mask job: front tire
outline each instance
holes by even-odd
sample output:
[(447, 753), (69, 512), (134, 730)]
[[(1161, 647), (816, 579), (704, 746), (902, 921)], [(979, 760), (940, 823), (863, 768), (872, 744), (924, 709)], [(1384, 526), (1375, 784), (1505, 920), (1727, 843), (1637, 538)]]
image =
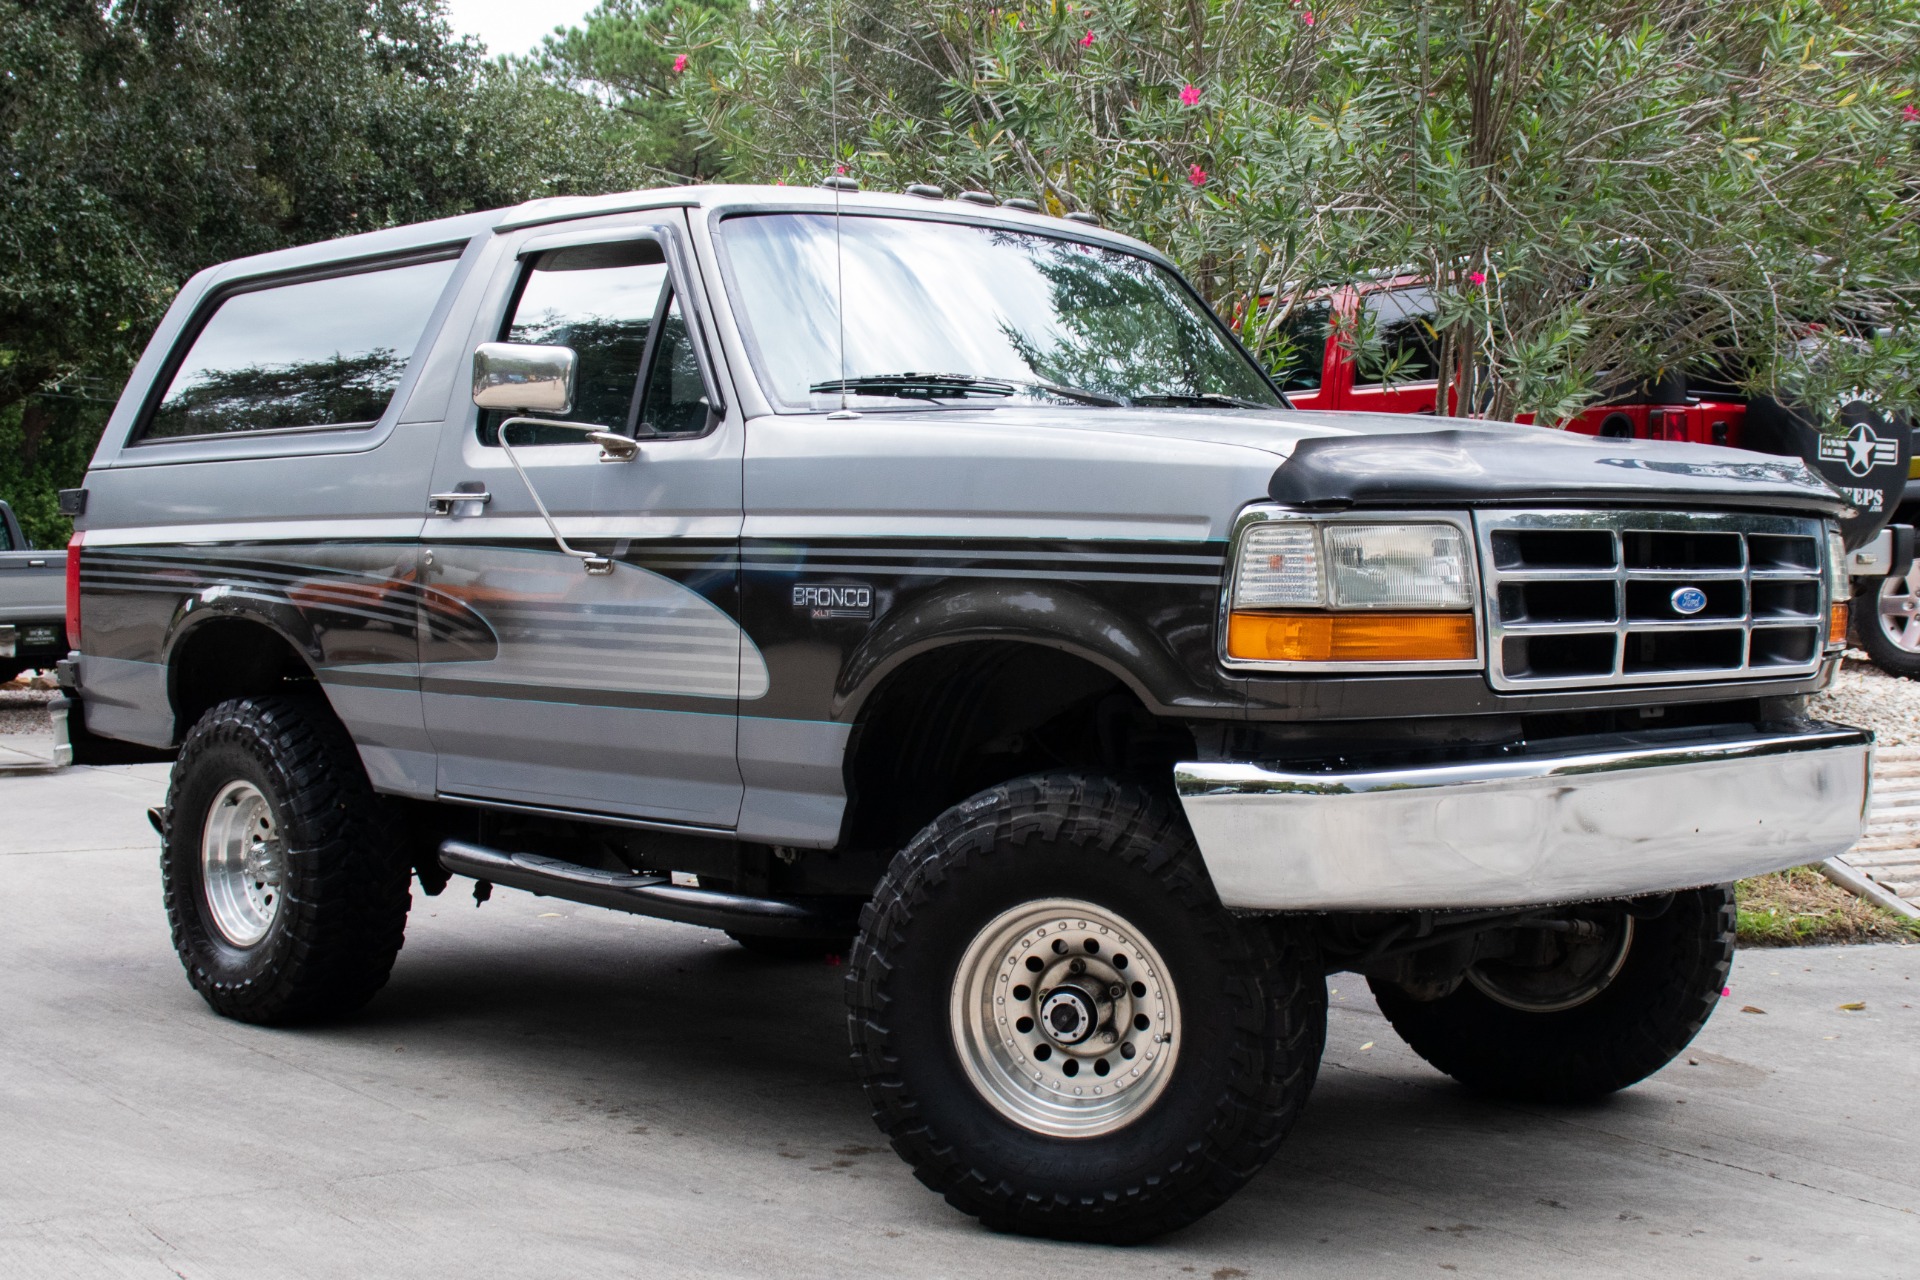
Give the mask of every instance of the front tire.
[(1734, 949), (1735, 911), (1731, 887), (1721, 886), (1678, 893), (1664, 913), (1639, 919), (1624, 911), (1581, 911), (1575, 917), (1604, 921), (1611, 932), (1592, 947), (1568, 948), (1567, 961), (1559, 970), (1482, 962), (1449, 994), (1437, 1000), (1420, 1000), (1395, 983), (1368, 979), (1380, 1009), (1403, 1040), (1431, 1065), (1471, 1088), (1496, 1097), (1545, 1102), (1584, 1102), (1627, 1087), (1665, 1066), (1689, 1044), (1711, 1014), (1726, 983)]
[(175, 947), (191, 983), (218, 1014), (250, 1023), (285, 1024), (337, 1016), (358, 1009), (384, 984), (402, 944), (410, 900), (410, 873), (383, 802), (372, 790), (349, 736), (321, 700), (311, 697), (280, 696), (229, 700), (208, 711), (187, 735), (173, 772), (168, 801), (170, 818), (161, 856), (163, 893)]
[(995, 1230), (1116, 1244), (1144, 1240), (1192, 1222), (1224, 1201), (1264, 1166), (1304, 1108), (1325, 1039), (1326, 987), (1313, 950), (1284, 932), (1238, 921), (1220, 905), (1178, 812), (1142, 790), (1072, 773), (1031, 777), (991, 788), (939, 816), (897, 858), (866, 911), (848, 974), (849, 1021), (856, 1063), (879, 1125), (922, 1182)]

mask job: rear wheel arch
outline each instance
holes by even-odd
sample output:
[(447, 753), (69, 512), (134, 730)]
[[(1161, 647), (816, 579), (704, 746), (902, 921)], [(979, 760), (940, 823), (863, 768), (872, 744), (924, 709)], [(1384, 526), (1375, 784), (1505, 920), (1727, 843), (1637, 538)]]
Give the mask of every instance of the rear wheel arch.
[(197, 619), (189, 618), (176, 629), (167, 647), (167, 691), (174, 718), (174, 741), (181, 741), (206, 711), (228, 699), (318, 690), (317, 671), (312, 655), (282, 629), (258, 615), (228, 612)]

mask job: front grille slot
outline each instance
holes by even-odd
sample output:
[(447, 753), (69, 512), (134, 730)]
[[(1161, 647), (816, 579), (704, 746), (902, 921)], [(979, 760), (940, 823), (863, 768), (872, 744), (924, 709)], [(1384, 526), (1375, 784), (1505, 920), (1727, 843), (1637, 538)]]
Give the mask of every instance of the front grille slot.
[(1638, 631), (1627, 634), (1623, 670), (1629, 676), (1678, 672), (1736, 672), (1743, 664), (1746, 634), (1743, 627), (1708, 630), (1660, 632)]
[(1825, 622), (1822, 527), (1816, 519), (1769, 515), (1644, 512), (1525, 511), (1484, 513), (1477, 520), (1491, 637), (1491, 679), (1497, 689), (1520, 689), (1675, 683), (1810, 674), (1818, 668)]
[(1617, 549), (1613, 535), (1606, 531), (1516, 529), (1495, 531), (1491, 540), (1496, 566), (1504, 570), (1613, 569), (1617, 562)]
[(1742, 536), (1736, 533), (1709, 533), (1686, 531), (1622, 530), (1626, 565), (1631, 570), (1682, 572), (1709, 571), (1738, 571), (1744, 567)]
[(1612, 580), (1598, 581), (1535, 581), (1503, 583), (1500, 588), (1498, 612), (1504, 621), (1534, 625), (1588, 623), (1611, 623), (1617, 620), (1619, 612), (1616, 591)]

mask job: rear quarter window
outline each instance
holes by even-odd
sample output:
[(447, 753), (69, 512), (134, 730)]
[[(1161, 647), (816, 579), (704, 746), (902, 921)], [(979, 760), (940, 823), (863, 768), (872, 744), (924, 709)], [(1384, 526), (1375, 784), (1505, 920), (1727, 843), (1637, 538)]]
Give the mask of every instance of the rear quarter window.
[(139, 438), (146, 440), (361, 425), (375, 423), (385, 411), (457, 262), (453, 257), (247, 289), (224, 296), (200, 326)]

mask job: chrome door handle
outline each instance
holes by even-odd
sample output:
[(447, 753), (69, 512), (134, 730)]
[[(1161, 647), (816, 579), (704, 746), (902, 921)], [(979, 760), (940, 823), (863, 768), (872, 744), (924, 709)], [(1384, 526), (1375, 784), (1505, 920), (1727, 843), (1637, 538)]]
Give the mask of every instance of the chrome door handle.
[(455, 503), (466, 502), (488, 503), (491, 499), (490, 491), (483, 489), (472, 491), (456, 491), (430, 494), (428, 498), (428, 514), (445, 516), (452, 514), (452, 508)]
[(33, 559), (28, 561), (29, 568), (42, 568), (46, 567), (48, 562), (44, 559)]

